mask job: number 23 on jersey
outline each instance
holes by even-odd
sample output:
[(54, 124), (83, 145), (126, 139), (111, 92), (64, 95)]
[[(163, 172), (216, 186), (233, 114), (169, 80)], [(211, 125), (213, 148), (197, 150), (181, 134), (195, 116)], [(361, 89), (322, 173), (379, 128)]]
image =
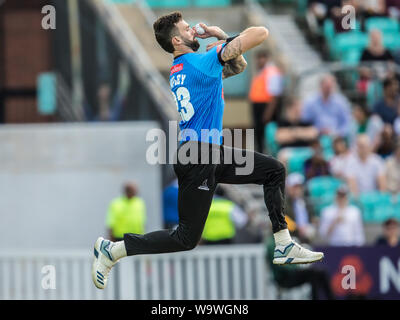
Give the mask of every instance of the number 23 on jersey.
[(195, 112), (193, 106), (190, 101), (190, 94), (187, 88), (185, 87), (179, 87), (176, 91), (176, 93), (173, 92), (174, 99), (177, 106), (178, 111), (180, 114), (183, 121), (186, 122), (190, 120), (193, 116)]

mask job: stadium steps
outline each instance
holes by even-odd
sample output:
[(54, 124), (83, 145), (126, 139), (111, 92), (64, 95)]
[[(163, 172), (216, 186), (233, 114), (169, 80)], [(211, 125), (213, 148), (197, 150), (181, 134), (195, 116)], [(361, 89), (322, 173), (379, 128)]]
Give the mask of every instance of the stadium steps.
[[(321, 57), (308, 43), (304, 35), (296, 24), (294, 16), (289, 14), (270, 14), (264, 7), (257, 3), (252, 2), (247, 6), (252, 17), (252, 24), (261, 24), (266, 26), (270, 32), (270, 45), (278, 53), (293, 76), (297, 77), (308, 71), (322, 66), (323, 62)], [(300, 85), (298, 93), (301, 98), (318, 89), (318, 75), (312, 75), (306, 77), (300, 81)]]
[(167, 53), (161, 50), (155, 39), (153, 31), (142, 11), (139, 7), (135, 5), (125, 4), (118, 4), (116, 5), (121, 15), (141, 43), (153, 64), (160, 72), (166, 79), (169, 74), (171, 63), (171, 56)]

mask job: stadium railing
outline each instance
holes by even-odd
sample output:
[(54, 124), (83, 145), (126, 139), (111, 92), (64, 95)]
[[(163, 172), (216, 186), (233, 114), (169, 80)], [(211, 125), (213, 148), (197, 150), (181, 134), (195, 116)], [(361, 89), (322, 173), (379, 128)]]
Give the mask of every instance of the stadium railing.
[[(0, 252), (0, 300), (18, 299), (51, 300), (77, 299), (81, 300), (92, 299), (177, 299), (267, 299), (267, 283), (265, 257), (265, 247), (261, 244), (199, 247), (191, 251), (171, 254), (147, 255), (131, 257), (120, 261), (112, 271), (107, 288), (103, 290), (99, 290), (94, 287), (90, 274), (92, 258), (88, 250), (64, 251), (48, 250), (44, 251)], [(55, 271), (55, 288), (51, 290), (51, 268)]]

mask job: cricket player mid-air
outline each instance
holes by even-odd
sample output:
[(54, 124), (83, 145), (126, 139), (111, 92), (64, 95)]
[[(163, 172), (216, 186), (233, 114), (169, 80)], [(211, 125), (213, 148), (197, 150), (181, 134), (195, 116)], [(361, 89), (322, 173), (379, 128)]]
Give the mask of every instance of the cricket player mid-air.
[[(270, 156), (249, 150), (243, 150), (222, 145), (222, 123), (224, 104), (222, 79), (241, 73), (247, 64), (242, 54), (259, 45), (268, 37), (269, 31), (264, 27), (249, 27), (235, 37), (228, 37), (218, 26), (210, 26), (200, 23), (200, 27), (191, 27), (185, 21), (180, 12), (174, 12), (157, 19), (153, 24), (156, 39), (161, 48), (174, 56), (170, 74), (170, 84), (182, 121), (180, 122), (181, 138), (177, 153), (184, 152), (188, 157), (197, 147), (196, 161), (182, 163), (178, 157), (174, 170), (178, 178), (179, 188), (178, 200), (179, 224), (176, 228), (169, 230), (160, 230), (141, 235), (129, 233), (124, 235), (123, 241), (113, 242), (99, 237), (95, 243), (92, 276), (95, 286), (101, 289), (105, 288), (110, 270), (117, 261), (126, 256), (175, 252), (194, 249), (200, 240), (216, 187), (218, 183), (235, 184), (258, 184), (263, 186), (265, 203), (268, 209), (275, 241), (274, 264), (295, 264), (310, 263), (322, 260), (324, 256), (322, 252), (314, 252), (304, 248), (292, 240), (287, 227), (284, 214), (285, 168), (279, 161)], [(246, 153), (254, 162), (253, 170), (247, 175), (237, 174), (237, 169), (241, 166), (233, 156), (233, 161), (224, 161), (225, 154)], [(196, 53), (200, 45), (196, 38), (208, 38), (213, 36), (219, 40), (209, 45), (205, 53)], [(199, 160), (205, 154), (204, 149), (209, 156), (217, 153), (220, 162)], [(202, 129), (207, 129), (215, 134), (202, 135)], [(185, 136), (185, 130), (191, 133)]]

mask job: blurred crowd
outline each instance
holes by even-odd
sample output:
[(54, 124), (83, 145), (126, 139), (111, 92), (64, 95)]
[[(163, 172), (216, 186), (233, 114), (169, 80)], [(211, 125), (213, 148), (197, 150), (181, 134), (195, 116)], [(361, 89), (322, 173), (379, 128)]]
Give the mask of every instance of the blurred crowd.
[(335, 28), (337, 32), (343, 32), (347, 31), (342, 24), (342, 19), (347, 13), (342, 10), (343, 7), (349, 5), (355, 8), (356, 17), (363, 22), (370, 17), (390, 17), (396, 19), (400, 18), (400, 1), (396, 0), (308, 0), (308, 14), (314, 19), (315, 23), (322, 25), (326, 19), (332, 19), (334, 22)]
[[(256, 145), (258, 151), (276, 155), (287, 167), (287, 200), (286, 213), (297, 226), (296, 230), (302, 241), (309, 242), (318, 235), (330, 245), (365, 245), (364, 223), (381, 223), (387, 219), (400, 219), (400, 137), (395, 125), (400, 119), (400, 88), (397, 78), (389, 76), (383, 82), (384, 92), (382, 98), (377, 101), (372, 111), (367, 110), (365, 106), (354, 103), (342, 93), (336, 77), (332, 74), (323, 74), (320, 79), (319, 90), (310, 93), (304, 100), (296, 97), (273, 96), (277, 91), (272, 90), (265, 96), (270, 98), (263, 105), (263, 113), (272, 115), (261, 118), (265, 121), (259, 130), (255, 124), (256, 139), (261, 136), (268, 141), (260, 140)], [(261, 74), (266, 77), (264, 91), (278, 86), (269, 86), (271, 79), (276, 82), (278, 77), (273, 73), (268, 80), (268, 72), (260, 71), (253, 79), (252, 88), (256, 87), (257, 77)], [(254, 123), (260, 118), (258, 109), (261, 102), (252, 100), (254, 96), (249, 95), (254, 111)], [(257, 54), (258, 62), (265, 60), (266, 53)], [(266, 61), (263, 68), (269, 68), (273, 63)], [(375, 204), (371, 199), (376, 199)]]

